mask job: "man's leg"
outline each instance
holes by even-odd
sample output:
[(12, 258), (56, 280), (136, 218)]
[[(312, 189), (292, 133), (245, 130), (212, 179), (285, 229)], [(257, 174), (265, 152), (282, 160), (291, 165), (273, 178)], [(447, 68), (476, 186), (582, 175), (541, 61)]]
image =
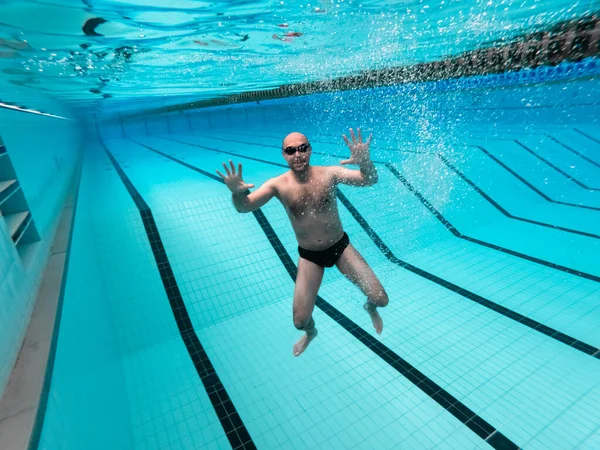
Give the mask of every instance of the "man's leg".
[(378, 307), (385, 307), (388, 303), (388, 296), (380, 282), (371, 268), (357, 250), (350, 244), (349, 244), (344, 251), (336, 263), (339, 270), (343, 274), (356, 285), (360, 288), (363, 293), (367, 296), (367, 301), (364, 306), (367, 311), (370, 315), (377, 334), (381, 334), (383, 327), (382, 320), (376, 309)]
[(293, 355), (298, 356), (302, 353), (317, 334), (314, 321), (312, 317), (312, 313), (315, 305), (317, 294), (323, 278), (324, 268), (306, 259), (300, 258), (298, 264), (298, 269), (294, 293), (293, 306), (293, 318), (295, 327), (306, 332), (304, 336), (298, 340), (293, 349)]

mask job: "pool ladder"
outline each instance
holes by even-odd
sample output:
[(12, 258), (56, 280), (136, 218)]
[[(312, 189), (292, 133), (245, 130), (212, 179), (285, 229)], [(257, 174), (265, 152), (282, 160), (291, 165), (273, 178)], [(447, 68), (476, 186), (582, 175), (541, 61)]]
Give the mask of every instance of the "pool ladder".
[(3, 221), (14, 245), (21, 259), (27, 259), (28, 254), (30, 254), (34, 243), (41, 240), (28, 206), (25, 196), (18, 180), (13, 166), (1, 136), (0, 138), (0, 221)]

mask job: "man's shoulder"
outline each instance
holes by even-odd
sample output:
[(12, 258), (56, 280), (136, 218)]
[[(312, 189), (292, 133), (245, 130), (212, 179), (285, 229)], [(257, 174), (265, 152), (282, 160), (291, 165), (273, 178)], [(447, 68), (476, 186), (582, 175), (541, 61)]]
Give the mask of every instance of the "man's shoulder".
[(337, 172), (339, 168), (339, 166), (312, 166), (318, 171), (317, 173), (321, 176), (325, 177), (330, 176), (334, 176)]
[(328, 173), (332, 171), (335, 167), (336, 166), (311, 166), (313, 169), (320, 173)]
[(269, 179), (267, 183), (276, 188), (287, 182), (289, 177), (287, 172), (284, 173)]

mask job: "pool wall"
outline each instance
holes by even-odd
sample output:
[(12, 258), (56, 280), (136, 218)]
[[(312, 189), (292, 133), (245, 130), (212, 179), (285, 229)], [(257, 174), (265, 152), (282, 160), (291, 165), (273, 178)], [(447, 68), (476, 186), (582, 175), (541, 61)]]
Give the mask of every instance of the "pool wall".
[[(34, 221), (41, 238), (27, 262), (23, 261), (17, 252), (4, 221), (0, 221), (0, 398), (5, 389), (22, 344), (34, 304), (35, 295), (49, 255), (60, 213), (72, 184), (78, 161), (82, 151), (81, 126), (79, 122), (0, 108), (0, 133), (28, 204)], [(16, 89), (2, 94), (2, 101), (20, 104), (24, 103), (28, 108), (41, 109), (66, 117), (72, 116), (71, 111), (49, 99), (35, 98)]]

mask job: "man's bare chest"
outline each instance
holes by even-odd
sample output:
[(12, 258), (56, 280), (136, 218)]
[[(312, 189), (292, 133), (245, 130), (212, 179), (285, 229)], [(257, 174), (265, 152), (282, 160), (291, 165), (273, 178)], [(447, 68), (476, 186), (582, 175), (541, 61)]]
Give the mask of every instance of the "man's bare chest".
[(297, 215), (308, 212), (317, 212), (329, 209), (335, 200), (335, 195), (334, 188), (330, 184), (317, 186), (308, 184), (304, 186), (298, 186), (292, 189), (286, 189), (280, 193), (280, 199), (282, 203), (292, 214)]

